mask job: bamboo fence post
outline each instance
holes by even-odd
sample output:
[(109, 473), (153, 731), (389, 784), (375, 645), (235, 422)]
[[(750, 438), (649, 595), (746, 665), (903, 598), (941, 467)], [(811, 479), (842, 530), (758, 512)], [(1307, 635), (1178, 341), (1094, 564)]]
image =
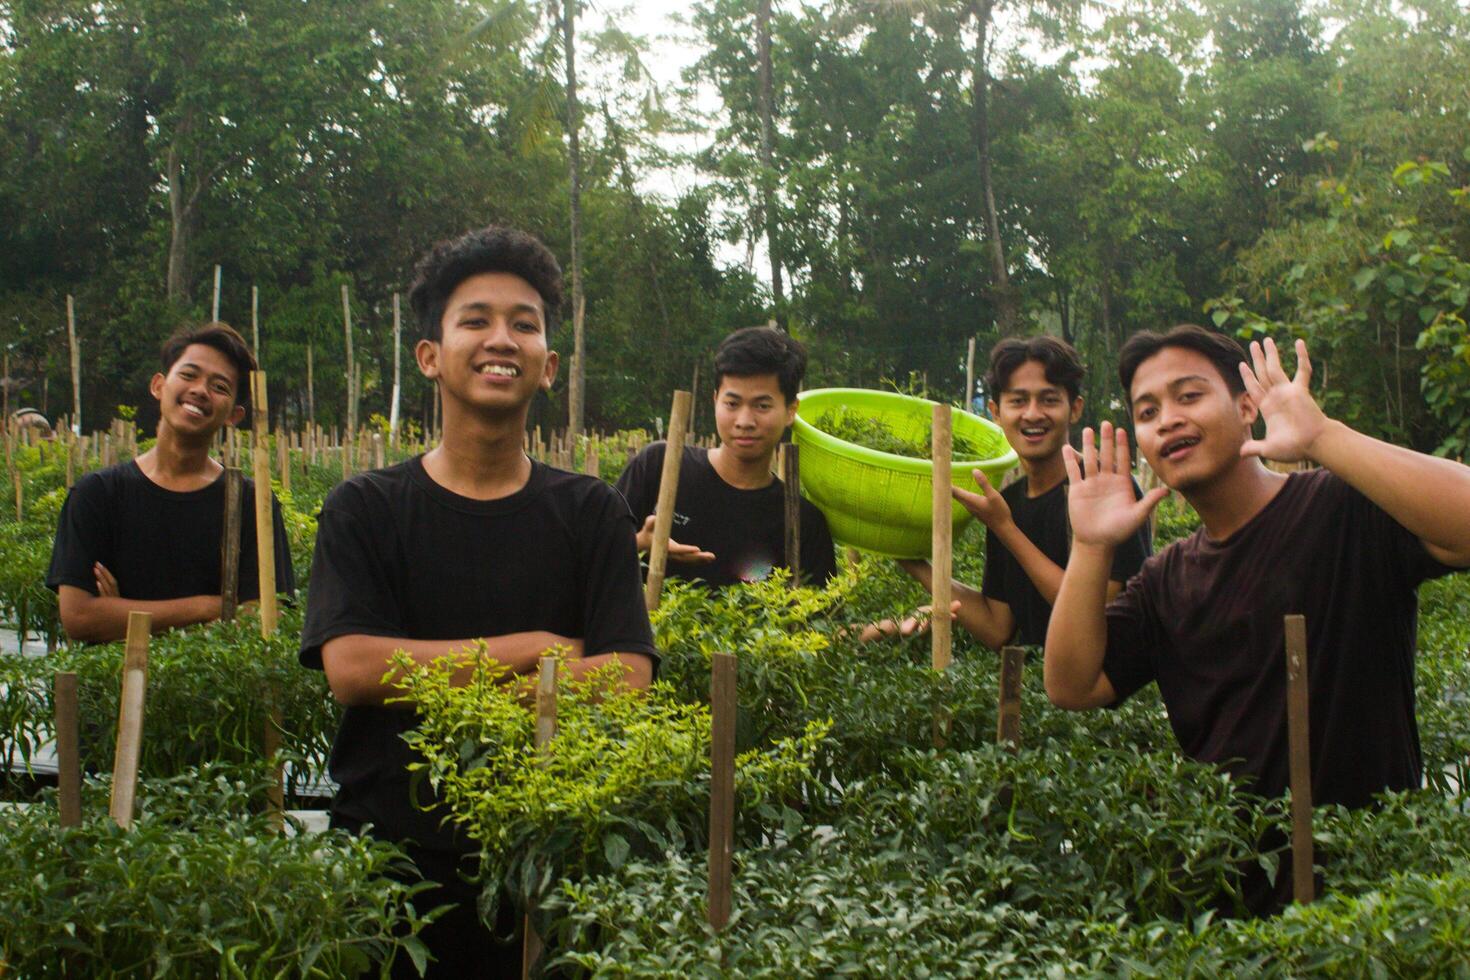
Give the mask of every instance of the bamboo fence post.
[(73, 672), (56, 672), (54, 681), (55, 727), (58, 779), (59, 824), (64, 827), (78, 826), (81, 822), (81, 806), (80, 802), (81, 770), (79, 756), (79, 710), (77, 675)]
[(149, 639), (151, 632), (151, 614), (132, 610), (128, 619), (111, 798), (110, 816), (122, 829), (128, 829), (132, 820), (142, 743)]
[(252, 352), (256, 359), (257, 365), (261, 365), (259, 325), (258, 312), (258, 286), (252, 284), (251, 291), (252, 348)]
[[(557, 700), (556, 677), (558, 664), (557, 657), (543, 656), (539, 659), (535, 703), (535, 747), (544, 760), (556, 732), (557, 722)], [(529, 978), (536, 962), (541, 956), (543, 944), (532, 923), (529, 909), (523, 922), (522, 980)]]
[(1307, 646), (1305, 616), (1288, 614), (1285, 618), (1287, 672), (1287, 697), (1289, 740), (1289, 769), (1291, 796), (1293, 894), (1296, 903), (1310, 904), (1315, 898), (1311, 761), (1310, 754)]
[(391, 397), (389, 427), (392, 447), (398, 449), (400, 412), (401, 355), (401, 313), (399, 293), (395, 292), (392, 298), (393, 324), (393, 377)]
[(68, 294), (66, 303), (67, 311), (67, 321), (73, 401), (71, 424), (74, 435), (81, 436), (80, 368), (80, 354), (76, 331), (74, 298)]
[(291, 490), (290, 439), (286, 429), (278, 427), (275, 437), (277, 460), (276, 468), (280, 475), (280, 479), (284, 492), (289, 494)]
[(966, 370), (966, 390), (962, 405), (965, 410), (969, 412), (975, 397), (975, 376), (976, 338), (972, 335), (968, 340), (967, 347)]
[[(307, 404), (308, 426), (315, 428), (314, 393), (313, 355), (314, 345), (309, 342), (307, 346), (306, 361), (307, 385)], [(311, 461), (315, 464), (315, 458)]]
[(646, 607), (650, 612), (658, 608), (667, 566), (668, 543), (672, 524), (683, 445), (692, 398), (689, 391), (676, 390), (674, 395), (656, 510), (645, 595)]
[(1021, 695), (1025, 653), (1023, 647), (1005, 646), (1001, 652), (998, 717), (997, 724), (997, 742), (1014, 752), (1020, 747), (1021, 718)]
[(243, 474), (239, 467), (230, 466), (225, 469), (225, 508), (221, 547), (221, 620), (232, 621), (237, 614), (242, 514)]
[(353, 348), (352, 326), (350, 309), (349, 286), (344, 283), (341, 287), (341, 291), (345, 345), (346, 371), (348, 388), (347, 397), (347, 430), (356, 430), (356, 393), (354, 389), (355, 375), (355, 362)]
[(784, 525), (784, 544), (786, 564), (790, 571), (790, 588), (798, 588), (801, 584), (801, 502), (799, 468), (799, 447), (789, 443), (781, 445), (781, 478), (783, 483)]
[(220, 264), (216, 264), (214, 268), (212, 313), (211, 318), (211, 322), (218, 322), (220, 317), (220, 306), (222, 278), (222, 272)]
[[(952, 505), (951, 501), (952, 413), (948, 404), (935, 404), (933, 408), (931, 437), (932, 449), (932, 544), (931, 567), (931, 614), (932, 668), (937, 671), (947, 671), (952, 659), (952, 622), (950, 613), (952, 590)], [(936, 703), (934, 708), (933, 741), (936, 748), (942, 748), (948, 741), (951, 718), (944, 705)]]
[(711, 795), (709, 823), (708, 922), (717, 933), (727, 925), (732, 909), (732, 877), (734, 810), (734, 767), (737, 696), (737, 657), (726, 653), (714, 653), (711, 659)]
[(374, 432), (372, 440), (373, 444), (374, 466), (375, 469), (383, 469), (385, 465), (385, 448), (383, 436), (378, 432)]
[(269, 638), (276, 630), (278, 615), (276, 588), (275, 548), (269, 451), (262, 435), (268, 431), (267, 390), (266, 375), (262, 370), (251, 373), (253, 416), (253, 468), (260, 618), (262, 636)]

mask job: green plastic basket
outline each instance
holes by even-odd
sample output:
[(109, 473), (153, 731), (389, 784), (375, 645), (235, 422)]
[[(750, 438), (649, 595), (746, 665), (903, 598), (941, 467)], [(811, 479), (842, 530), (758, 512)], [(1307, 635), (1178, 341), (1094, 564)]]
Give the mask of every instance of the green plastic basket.
[[(861, 389), (831, 388), (801, 393), (792, 439), (800, 448), (800, 476), (802, 493), (825, 514), (833, 538), (841, 544), (894, 559), (927, 557), (932, 551), (932, 462), (874, 450), (838, 438), (816, 428), (814, 423), (831, 410), (841, 408), (883, 421), (901, 439), (923, 439), (931, 428), (934, 402), (897, 393)], [(1018, 462), (998, 425), (967, 412), (954, 410), (953, 431), (983, 449), (983, 459), (953, 460), (951, 483), (965, 489), (977, 489), (971, 471), (979, 467), (996, 487), (1004, 474)], [(956, 500), (952, 508), (953, 526), (957, 534), (973, 517)]]

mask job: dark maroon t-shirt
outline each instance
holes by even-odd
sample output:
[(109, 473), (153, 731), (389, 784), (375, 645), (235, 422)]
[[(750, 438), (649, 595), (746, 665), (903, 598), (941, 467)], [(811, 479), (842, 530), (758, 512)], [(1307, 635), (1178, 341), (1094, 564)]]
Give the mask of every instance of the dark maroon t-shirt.
[(1210, 540), (1202, 529), (1150, 559), (1107, 609), (1108, 643), (1103, 669), (1121, 700), (1156, 680), (1181, 749), (1190, 758), (1220, 764), (1266, 796), (1281, 796), (1289, 784), (1283, 617), (1290, 613), (1305, 615), (1308, 641), (1309, 710), (1314, 802), (1364, 806), (1376, 792), (1420, 787), (1423, 769), (1415, 713), (1414, 662), (1417, 622), (1417, 585), (1454, 570), (1433, 560), (1416, 537), (1366, 497), (1326, 470), (1294, 473), (1264, 509), (1224, 542)]

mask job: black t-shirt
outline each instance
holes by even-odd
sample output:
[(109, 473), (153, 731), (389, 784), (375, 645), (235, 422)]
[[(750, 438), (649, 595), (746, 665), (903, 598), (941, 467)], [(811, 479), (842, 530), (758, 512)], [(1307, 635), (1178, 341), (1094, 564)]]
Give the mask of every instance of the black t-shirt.
[[(93, 564), (99, 561), (114, 575), (123, 598), (151, 601), (220, 594), (226, 481), (222, 475), (206, 488), (181, 493), (158, 486), (131, 460), (83, 476), (69, 493), (61, 511), (46, 583), (54, 591), (67, 584), (97, 594)], [(253, 481), (243, 480), (238, 596), (241, 602), (259, 598)], [(291, 596), (296, 591), (291, 556), (278, 501), (272, 497), (277, 591)]]
[[(682, 544), (695, 545), (716, 555), (715, 560), (703, 565), (668, 561), (667, 576), (702, 580), (715, 588), (765, 579), (774, 567), (786, 567), (784, 489), (778, 477), (765, 487), (753, 490), (734, 487), (718, 475), (705, 448), (684, 446), (670, 538)], [(616, 486), (626, 499), (639, 528), (656, 507), (667, 443), (655, 442), (638, 454), (622, 472)], [(804, 497), (800, 503), (801, 536), (800, 555), (803, 583), (822, 586), (836, 573), (833, 543), (823, 513)]]
[(1365, 806), (1376, 792), (1420, 787), (1422, 765), (1415, 713), (1414, 664), (1419, 583), (1454, 571), (1433, 560), (1416, 537), (1366, 497), (1327, 470), (1293, 474), (1264, 509), (1225, 541), (1212, 541), (1202, 529), (1152, 558), (1107, 609), (1108, 642), (1103, 669), (1121, 700), (1156, 679), (1180, 748), (1190, 758), (1222, 765), (1266, 796), (1282, 795), (1289, 784), (1284, 615), (1301, 613), (1306, 619), (1313, 802)]
[[(985, 543), (985, 567), (981, 594), (1009, 605), (1017, 627), (1013, 642), (1021, 645), (1044, 645), (1052, 607), (1041, 594), (1020, 563), (988, 528)], [(1002, 491), (1018, 529), (1047, 557), (1062, 568), (1067, 564), (1071, 545), (1066, 480), (1035, 499), (1027, 496), (1028, 479), (1022, 477)], [(1115, 551), (1110, 580), (1125, 583), (1137, 572), (1153, 549), (1146, 525)], [(1135, 495), (1141, 497), (1141, 491), (1135, 483)]]
[[(355, 476), (332, 490), (321, 511), (300, 654), (302, 665), (321, 670), (321, 647), (330, 639), (350, 633), (444, 641), (543, 630), (583, 640), (585, 656), (616, 652), (648, 655), (657, 662), (640, 581), (633, 523), (621, 497), (602, 481), (534, 463), (526, 486), (507, 497), (486, 502), (462, 497), (433, 482), (419, 456), (392, 467)], [(443, 808), (426, 813), (413, 804), (433, 801), (427, 786), (411, 788), (407, 767), (416, 756), (400, 736), (415, 725), (415, 713), (402, 707), (348, 706), (334, 742), (329, 771), (340, 787), (333, 804), (333, 819), (346, 825), (374, 824), (376, 835), (437, 850), (468, 850), (461, 834), (441, 825)]]

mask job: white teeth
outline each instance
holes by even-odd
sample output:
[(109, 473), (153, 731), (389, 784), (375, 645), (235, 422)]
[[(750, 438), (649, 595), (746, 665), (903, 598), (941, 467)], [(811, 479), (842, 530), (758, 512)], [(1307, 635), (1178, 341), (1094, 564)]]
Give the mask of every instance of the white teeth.
[(206, 413), (197, 406), (189, 403), (183, 403), (183, 407), (187, 412), (200, 417), (204, 417)]
[(508, 365), (486, 364), (479, 369), (479, 373), (507, 377), (514, 377), (519, 376), (519, 372), (518, 368)]

